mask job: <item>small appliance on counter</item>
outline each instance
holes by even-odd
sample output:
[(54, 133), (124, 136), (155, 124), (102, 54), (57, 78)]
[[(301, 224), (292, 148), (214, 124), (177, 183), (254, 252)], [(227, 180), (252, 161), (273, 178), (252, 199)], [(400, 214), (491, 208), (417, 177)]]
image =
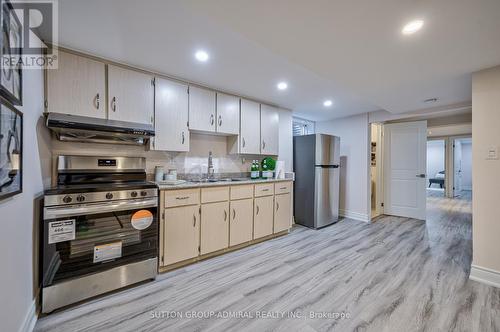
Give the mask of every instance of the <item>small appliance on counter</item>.
[(56, 309), (111, 291), (146, 280), (155, 278), (157, 274), (158, 240), (158, 190), (156, 184), (146, 181), (145, 158), (118, 157), (60, 156), (57, 160), (57, 187), (46, 191), (44, 197), (43, 224), (41, 228), (41, 238), (42, 252), (40, 256), (42, 290), (41, 295), (43, 313), (48, 313)]
[(312, 134), (314, 135), (295, 136), (293, 142), (293, 154), (295, 178), (294, 187), (294, 215), (296, 223), (315, 229), (323, 227), (334, 223), (339, 220), (339, 192), (340, 170), (339, 166), (340, 162), (340, 137), (321, 134)]

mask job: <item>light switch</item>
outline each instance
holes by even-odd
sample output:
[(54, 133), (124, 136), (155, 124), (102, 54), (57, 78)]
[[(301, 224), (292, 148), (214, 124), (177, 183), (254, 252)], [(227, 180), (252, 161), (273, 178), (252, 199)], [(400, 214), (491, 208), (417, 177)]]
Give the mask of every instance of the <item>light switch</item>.
[(498, 158), (498, 148), (496, 147), (489, 147), (487, 151), (487, 154), (486, 159), (489, 160), (497, 160)]

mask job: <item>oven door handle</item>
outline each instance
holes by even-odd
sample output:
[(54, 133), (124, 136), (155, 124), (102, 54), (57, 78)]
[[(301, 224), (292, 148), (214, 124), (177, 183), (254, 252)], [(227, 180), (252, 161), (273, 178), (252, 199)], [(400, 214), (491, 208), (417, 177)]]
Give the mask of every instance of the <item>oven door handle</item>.
[(69, 207), (48, 207), (44, 208), (44, 220), (76, 216), (112, 212), (116, 211), (133, 210), (143, 208), (157, 207), (158, 202), (156, 198), (149, 198), (151, 199), (135, 200), (129, 200), (117, 202), (100, 203), (83, 205), (76, 205)]

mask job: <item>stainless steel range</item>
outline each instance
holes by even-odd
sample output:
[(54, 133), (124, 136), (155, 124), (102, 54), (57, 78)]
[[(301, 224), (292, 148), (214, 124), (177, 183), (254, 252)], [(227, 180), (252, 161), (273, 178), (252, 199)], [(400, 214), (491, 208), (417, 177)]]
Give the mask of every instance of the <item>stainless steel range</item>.
[(145, 158), (117, 157), (58, 156), (57, 187), (45, 192), (44, 200), (41, 265), (42, 269), (42, 312), (47, 313), (64, 306), (129, 285), (142, 281), (155, 278), (157, 273), (158, 229), (157, 207), (158, 203), (158, 190), (154, 183), (146, 181)]

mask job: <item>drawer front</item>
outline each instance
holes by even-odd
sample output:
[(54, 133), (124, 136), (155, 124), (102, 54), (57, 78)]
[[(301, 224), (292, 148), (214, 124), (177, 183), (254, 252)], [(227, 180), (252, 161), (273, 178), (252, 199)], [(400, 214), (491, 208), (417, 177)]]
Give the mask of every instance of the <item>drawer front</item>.
[(202, 188), (201, 191), (201, 202), (204, 203), (227, 201), (229, 200), (229, 188), (230, 187), (227, 186), (223, 187), (218, 187)]
[(256, 184), (255, 187), (255, 197), (267, 196), (275, 194), (274, 193), (274, 183), (271, 183), (267, 184)]
[(253, 194), (254, 186), (252, 185), (236, 185), (231, 187), (231, 192), (230, 196), (231, 200), (236, 200), (240, 199), (253, 198)]
[(183, 190), (168, 190), (164, 192), (165, 200), (165, 208), (181, 206), (200, 204), (200, 189), (185, 189)]
[(275, 183), (275, 194), (281, 194), (290, 193), (292, 188), (292, 182), (277, 182), (279, 183)]

